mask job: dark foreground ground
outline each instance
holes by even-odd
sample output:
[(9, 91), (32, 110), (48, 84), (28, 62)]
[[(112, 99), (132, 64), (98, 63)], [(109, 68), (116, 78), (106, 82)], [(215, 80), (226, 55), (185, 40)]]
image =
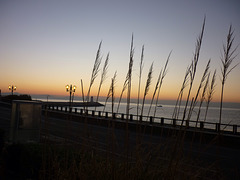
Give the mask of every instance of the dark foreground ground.
[[(136, 128), (134, 132), (130, 124), (127, 131), (125, 122), (121, 127), (115, 123), (107, 123), (99, 120), (94, 123), (84, 117), (74, 117), (68, 114), (57, 115), (49, 111), (43, 113), (41, 127), (41, 138), (39, 143), (32, 143), (11, 145), (5, 143), (2, 149), (1, 160), (0, 176), (6, 179), (239, 179), (240, 175), (240, 153), (239, 144), (234, 144), (234, 146), (224, 145), (220, 143), (221, 138), (215, 136), (208, 139), (211, 136), (203, 137), (200, 142), (200, 137), (193, 138), (183, 138), (186, 133), (173, 133), (170, 131), (166, 134), (144, 133), (144, 126)], [(5, 139), (8, 139), (10, 125), (11, 111), (10, 107), (6, 106), (0, 106), (0, 128), (5, 134)]]

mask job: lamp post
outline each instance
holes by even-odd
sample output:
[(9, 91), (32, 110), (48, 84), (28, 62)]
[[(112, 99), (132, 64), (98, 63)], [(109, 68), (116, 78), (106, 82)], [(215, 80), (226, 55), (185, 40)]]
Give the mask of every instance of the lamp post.
[(13, 96), (13, 91), (15, 91), (17, 87), (13, 85), (9, 85), (8, 87), (12, 94)]
[(69, 106), (70, 107), (71, 107), (71, 103), (73, 100), (72, 95), (73, 97), (76, 90), (76, 86), (75, 85), (71, 86), (73, 85), (68, 86), (70, 85), (66, 85), (65, 88), (66, 88), (66, 92), (69, 92), (70, 93)]

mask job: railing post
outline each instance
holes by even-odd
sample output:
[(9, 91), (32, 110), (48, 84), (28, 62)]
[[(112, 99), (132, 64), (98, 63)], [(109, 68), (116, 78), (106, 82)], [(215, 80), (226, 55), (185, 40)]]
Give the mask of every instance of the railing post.
[(70, 114), (72, 112), (72, 108), (70, 106), (69, 111)]
[(237, 134), (237, 125), (233, 125), (233, 134)]
[(204, 122), (202, 121), (200, 121), (200, 128), (201, 130), (204, 129)]
[(124, 120), (124, 114), (121, 114), (121, 120)]
[(185, 122), (186, 124), (186, 128), (189, 128), (189, 120), (186, 120)]
[(175, 128), (176, 124), (176, 119), (173, 119), (173, 125)]
[(116, 119), (116, 113), (113, 113), (112, 115), (113, 119)]
[(139, 121), (142, 122), (142, 116), (140, 114), (139, 119)]
[(83, 109), (80, 109), (80, 113), (82, 116), (83, 112)]
[(75, 113), (77, 113), (77, 108), (75, 108)]
[(85, 110), (85, 114), (88, 115), (88, 110)]
[(150, 124), (154, 123), (153, 122), (153, 118), (154, 117), (150, 116)]
[(108, 118), (108, 112), (105, 112), (105, 118)]
[(134, 115), (130, 114), (130, 121), (133, 121), (133, 116)]
[(65, 112), (67, 112), (68, 108), (66, 106), (65, 108)]
[(63, 107), (61, 106), (60, 110), (63, 111)]
[(98, 111), (98, 117), (101, 117), (101, 111)]
[(161, 117), (161, 125), (164, 125), (164, 119), (165, 118)]
[(95, 116), (95, 112), (96, 111), (92, 110), (92, 116)]
[(219, 132), (220, 130), (220, 123), (216, 123), (216, 131)]

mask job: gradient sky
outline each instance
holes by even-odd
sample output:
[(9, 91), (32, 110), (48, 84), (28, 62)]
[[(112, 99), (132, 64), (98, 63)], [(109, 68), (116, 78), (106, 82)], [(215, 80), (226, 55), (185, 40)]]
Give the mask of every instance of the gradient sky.
[[(194, 86), (197, 87), (207, 62), (211, 58), (211, 71), (217, 70), (217, 84), (213, 100), (218, 101), (220, 97), (220, 70), (221, 64), (220, 60), (223, 43), (225, 43), (230, 24), (233, 26), (235, 38), (234, 46), (240, 45), (240, 0), (191, 0), (168, 0), (164, 1), (158, 0), (108, 0), (80, 0), (76, 1), (64, 0), (0, 0), (0, 88), (3, 93), (8, 92), (8, 85), (17, 85), (17, 93), (32, 94), (66, 95), (65, 84), (75, 84), (78, 88), (75, 95), (81, 95), (80, 80), (83, 80), (86, 94), (99, 42), (102, 41), (102, 50), (103, 62), (108, 52), (110, 52), (110, 60), (107, 80), (104, 84), (101, 95), (106, 97), (112, 75), (117, 71), (116, 94), (121, 90), (128, 68), (131, 35), (134, 34), (134, 44), (135, 52), (134, 56), (132, 97), (136, 97), (140, 58), (141, 46), (145, 45), (143, 82), (144, 86), (149, 67), (154, 60), (154, 68), (152, 90), (155, 84), (159, 71), (163, 66), (170, 51), (172, 50), (167, 76), (164, 80), (161, 95), (161, 99), (176, 99), (183, 80), (186, 68), (191, 62), (195, 48), (196, 39), (200, 32), (204, 17), (206, 14), (206, 24), (201, 52)], [(224, 101), (240, 102), (240, 64), (232, 71), (227, 80), (224, 96)], [(92, 90), (92, 95), (95, 95), (99, 80), (98, 76)], [(240, 63), (240, 55), (238, 55), (233, 64)], [(236, 53), (240, 53), (240, 46)]]

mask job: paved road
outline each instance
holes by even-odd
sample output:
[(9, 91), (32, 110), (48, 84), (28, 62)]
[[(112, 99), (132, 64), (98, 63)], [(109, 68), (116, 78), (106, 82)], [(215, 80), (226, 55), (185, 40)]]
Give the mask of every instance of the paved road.
[[(208, 174), (214, 174), (218, 168), (221, 169), (222, 177), (231, 178), (235, 177), (236, 174), (240, 172), (240, 150), (226, 147), (220, 147), (214, 144), (216, 143), (201, 144), (185, 140), (183, 144), (177, 144), (175, 149), (175, 145), (177, 137), (165, 137), (146, 134), (140, 134), (130, 131), (126, 132), (125, 129), (120, 129), (90, 124), (82, 123), (75, 121), (71, 121), (71, 117), (65, 118), (66, 119), (50, 117), (43, 115), (41, 125), (41, 133), (46, 135), (56, 140), (72, 142), (73, 143), (79, 143), (100, 151), (105, 152), (113, 151), (115, 155), (121, 158), (126, 158), (126, 153), (133, 162), (140, 151), (141, 156), (144, 156), (143, 160), (152, 165), (158, 166), (160, 162), (165, 164), (167, 166), (173, 157), (174, 161), (178, 158), (180, 159), (179, 167), (184, 167), (183, 170), (189, 168), (197, 170), (195, 172), (207, 171)], [(8, 136), (9, 133), (11, 113), (11, 109), (6, 107), (0, 106), (0, 128), (5, 130)]]
[[(175, 149), (176, 138), (157, 136), (146, 134), (139, 134), (128, 130), (127, 134), (125, 129), (119, 129), (108, 127), (71, 121), (71, 117), (67, 117), (64, 119), (49, 117), (47, 119), (43, 116), (42, 126), (45, 131), (52, 136), (70, 140), (70, 142), (87, 144), (93, 148), (103, 151), (111, 151), (114, 147), (114, 152), (121, 157), (126, 156), (126, 153), (134, 159), (138, 145), (141, 147), (140, 151), (153, 157), (151, 160), (153, 164), (158, 164), (158, 160), (164, 161), (166, 164), (170, 162), (171, 158), (177, 154), (178, 156), (173, 159), (179, 158), (181, 163), (187, 168), (187, 166), (195, 167), (198, 171), (202, 168), (209, 168), (210, 173), (214, 173), (217, 167), (218, 168), (222, 169), (222, 173), (227, 176), (230, 177), (237, 172), (240, 172), (240, 150), (226, 147), (218, 147), (214, 142), (206, 144), (202, 144), (188, 140), (185, 140), (183, 144), (177, 144)], [(155, 155), (158, 159), (154, 160)], [(141, 141), (138, 141), (140, 136)], [(126, 136), (128, 137), (126, 141)]]

